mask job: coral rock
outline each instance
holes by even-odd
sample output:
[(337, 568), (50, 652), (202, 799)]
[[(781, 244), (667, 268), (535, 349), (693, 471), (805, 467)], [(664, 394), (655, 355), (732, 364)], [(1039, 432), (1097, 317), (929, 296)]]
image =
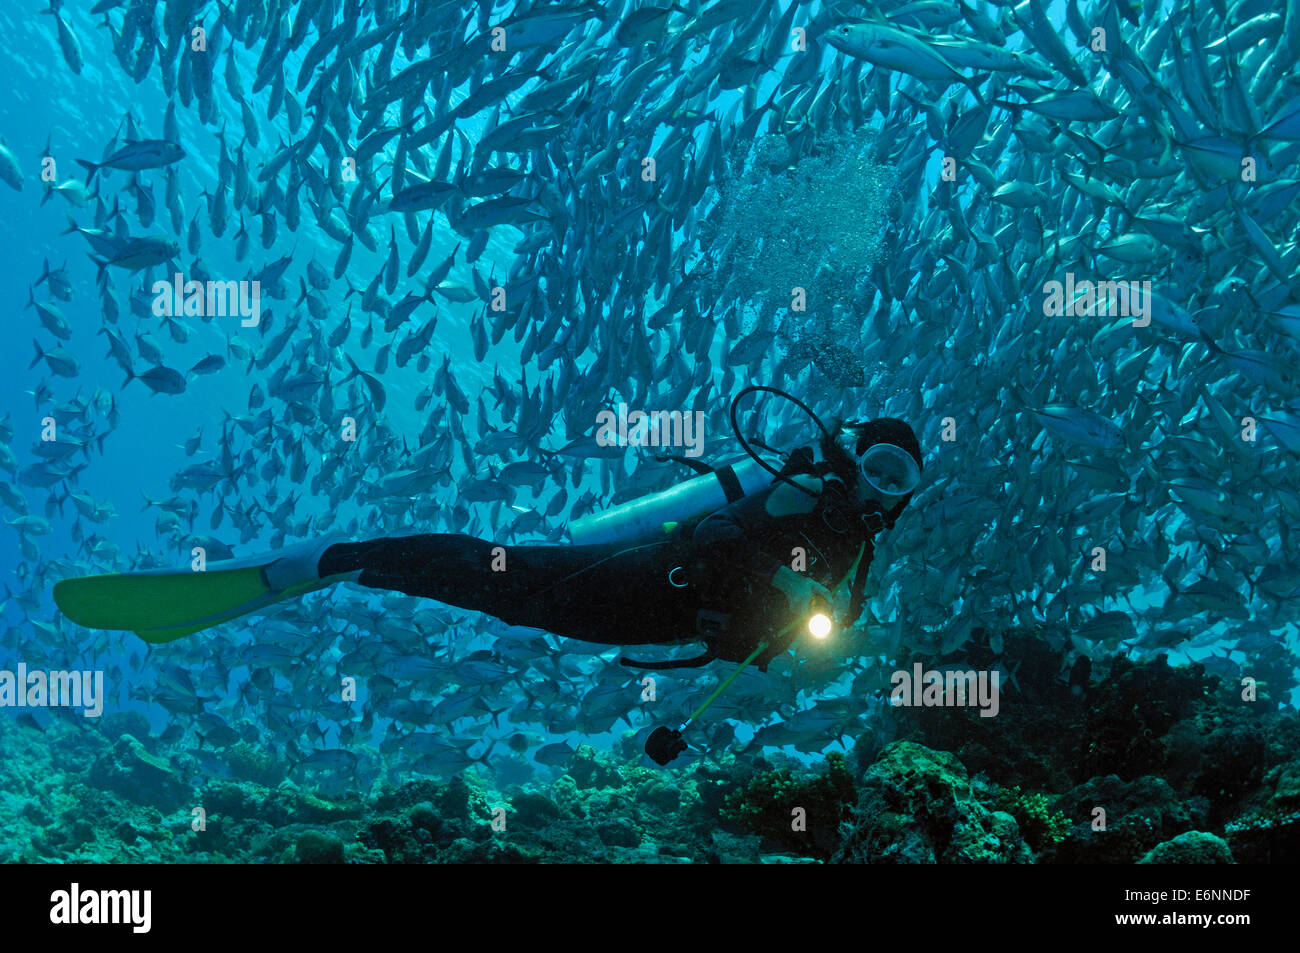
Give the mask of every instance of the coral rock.
[(1020, 835), (1015, 817), (993, 809), (976, 798), (965, 768), (953, 755), (909, 742), (897, 742), (888, 747), (862, 778), (860, 799), (844, 827), (845, 839), (834, 860), (841, 862), (899, 863), (1032, 863), (1032, 853)]
[(1198, 831), (1189, 831), (1156, 846), (1138, 861), (1139, 864), (1230, 864), (1234, 863), (1231, 851), (1227, 843), (1215, 835)]

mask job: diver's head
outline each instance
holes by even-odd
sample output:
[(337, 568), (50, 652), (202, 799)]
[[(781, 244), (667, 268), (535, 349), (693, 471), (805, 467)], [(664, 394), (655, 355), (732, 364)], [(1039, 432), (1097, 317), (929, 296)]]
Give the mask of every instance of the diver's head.
[(845, 481), (849, 492), (865, 510), (880, 512), (885, 527), (891, 527), (909, 501), (919, 482), (922, 465), (921, 447), (914, 432), (906, 422), (895, 418), (878, 418), (874, 420), (844, 423), (839, 429), (836, 455), (842, 464), (851, 464), (852, 481)]

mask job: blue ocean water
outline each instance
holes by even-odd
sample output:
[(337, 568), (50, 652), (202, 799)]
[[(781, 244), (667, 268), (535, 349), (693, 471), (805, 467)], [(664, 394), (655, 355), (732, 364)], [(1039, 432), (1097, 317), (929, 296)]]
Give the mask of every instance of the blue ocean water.
[[(1290, 23), (1264, 21), (1231, 61), (1254, 85), (1221, 85), (1202, 116), (1195, 70), (1229, 76), (1222, 54), (1154, 56), (1175, 105), (1138, 100), (1131, 75), (1101, 67), (1066, 37), (1087, 83), (1077, 84), (997, 4), (978, 5), (1041, 71), (1014, 78), (972, 67), (987, 100), (1039, 106), (984, 106), (919, 52), (902, 67), (817, 40), (813, 54), (789, 53), (779, 32), (805, 16), (813, 38), (862, 11), (776, 4), (758, 15), (734, 3), (637, 19), (632, 9), (565, 7), (571, 23), (516, 6), (306, 4), (236, 4), (213, 54), (210, 121), (162, 80), (170, 4), (150, 5), (138, 33), (159, 36), (159, 59), (137, 83), (113, 52), (135, 8), (66, 3), (57, 13), (79, 40), (85, 67), (73, 73), (50, 14), (1, 10), (8, 76), (0, 127), (24, 188), (0, 188), (10, 345), (1, 356), (14, 491), (49, 531), (7, 504), (0, 573), (8, 590), (0, 666), (104, 672), (106, 715), (7, 709), (4, 743), (42, 782), (15, 772), (6, 809), (16, 820), (5, 860), (337, 859), (361, 860), (606, 859), (880, 859), (890, 845), (858, 843), (874, 790), (910, 759), (951, 781), (947, 751), (1029, 832), (1037, 819), (1020, 794), (1046, 795), (1061, 836), (1008, 846), (1002, 859), (1137, 860), (1095, 848), (1083, 809), (1095, 778), (1164, 777), (1169, 799), (1194, 805), (1138, 855), (1188, 831), (1214, 835), (1255, 861), (1295, 833), (1289, 792), (1296, 685), (1292, 520), (1296, 513), (1294, 129), (1261, 138), (1239, 126), (1289, 114), (1288, 83), (1262, 45), (1289, 50)], [(635, 452), (616, 463), (553, 454), (593, 432), (595, 412), (620, 402), (706, 411), (708, 458), (736, 459), (726, 404), (748, 382), (795, 391), (825, 416), (904, 416), (927, 454), (923, 487), (872, 563), (870, 616), (825, 648), (803, 643), (765, 675), (747, 670), (707, 712), (681, 762), (660, 769), (641, 754), (651, 727), (681, 724), (733, 667), (644, 675), (618, 665), (618, 648), (568, 641), (425, 601), (343, 585), (163, 646), (67, 622), (50, 597), (58, 579), (136, 568), (187, 567), (197, 535), (249, 557), (333, 530), (358, 538), (456, 530), (515, 543), (557, 539), (584, 492), (604, 508), (687, 476)], [(182, 271), (241, 281), (288, 257), (285, 295), (263, 297), (262, 325), (242, 330), (234, 317), (186, 318), (180, 328), (131, 310), (174, 267), (106, 268), (107, 291), (81, 234), (116, 204), (118, 227), (177, 240)], [(386, 210), (395, 165), (418, 174), (401, 141), (457, 113), (419, 148), (427, 172), (451, 149), (446, 177), (465, 184), (491, 161), (521, 172), (532, 207), (489, 229), (460, 228), (443, 211), (415, 213), (432, 238), (420, 273), (405, 275), (416, 246), (403, 216)], [(1052, 320), (1037, 312), (1040, 284), (1074, 268), (1103, 280), (1153, 280), (1169, 307), (1143, 336), (1096, 315)], [(1014, 675), (994, 732), (973, 711), (891, 709), (892, 676), (915, 661)], [(40, 160), (52, 156), (60, 183), (79, 178), (132, 123), (142, 139), (161, 139), (172, 101), (184, 160), (134, 174), (157, 208), (146, 226), (127, 171), (104, 169), (88, 206), (44, 195)], [(393, 25), (403, 9), (426, 30), (410, 53), (367, 46), (344, 78), (293, 88), (320, 30), (360, 14), (348, 38)], [(353, 184), (322, 147), (263, 182), (258, 173), (310, 128), (330, 92), (333, 126), (398, 129)], [(130, 836), (53, 837), (76, 784), (111, 793), (138, 816)], [(347, 233), (366, 215), (376, 250), (353, 243), (345, 274), (314, 295), (328, 313), (320, 323), (298, 293), (310, 262), (332, 274), (343, 243), (316, 223), (312, 203)], [(266, 114), (272, 90), (251, 91), (266, 44), (303, 30), (282, 71), (303, 122)], [(83, 469), (44, 488), (19, 475), (38, 464), (46, 418), (87, 445), (70, 456)], [(476, 324), (495, 320), (481, 288), (539, 277), (538, 290), (485, 354)], [(67, 267), (66, 342), (23, 306), (46, 264)], [(532, 38), (513, 67), (531, 75), (498, 97), (481, 87), (512, 73), (480, 48), (497, 22)], [(361, 108), (388, 74), (441, 56), (409, 107)], [(104, 329), (121, 334), (140, 373), (159, 362), (186, 375), (182, 394), (125, 381)], [(891, 31), (979, 37), (979, 27), (928, 5), (912, 19), (889, 4)], [(526, 115), (559, 124), (539, 145), (483, 152), (474, 143)], [(249, 198), (214, 235), (212, 197), (228, 184), (222, 150), (250, 181)], [(508, 503), (466, 501), (520, 461), (551, 467), (546, 481), (511, 486)], [(394, 333), (383, 315), (451, 255), (444, 284)], [(781, 829), (791, 785), (822, 811), (806, 844)], [(189, 467), (222, 463), (223, 436), (241, 476), (198, 489), (173, 482)], [(812, 438), (800, 413), (777, 405), (763, 431), (785, 449)], [(1116, 114), (1084, 119), (1042, 104), (1083, 86)], [(1132, 47), (1159, 42), (1160, 13), (1149, 6), (1120, 21)], [(1263, 148), (1263, 180), (1214, 185), (1215, 170)], [(365, 290), (385, 269), (392, 235), (402, 277), (368, 315)], [(586, 68), (593, 77), (529, 112), (526, 97)], [(81, 362), (67, 378), (34, 357), (33, 339)], [(437, 314), (430, 342), (398, 368), (398, 344)], [(412, 461), (433, 458), (447, 474), (402, 492)], [(502, 452), (479, 452), (479, 440), (530, 423)], [(164, 176), (174, 175), (186, 230), (172, 227)], [(813, 287), (811, 314), (789, 303), (787, 278)], [(1087, 569), (1095, 544), (1110, 549), (1110, 576)], [(79, 510), (72, 494), (115, 511), (100, 523)], [(335, 437), (350, 410), (362, 435), (353, 447)], [(1240, 3), (1227, 21), (1235, 26), (1270, 14)], [(383, 384), (385, 404), (351, 370), (353, 361)], [(943, 182), (944, 156), (960, 150), (958, 184)], [(1257, 439), (1233, 445), (1234, 429), (1261, 417)], [(212, 31), (220, 8), (205, 3), (191, 17)], [(246, 27), (277, 6), (283, 30)], [(210, 354), (227, 362), (213, 374), (186, 373)], [(396, 843), (375, 833), (394, 816), (405, 833)], [(1069, 28), (1062, 4), (1045, 14), (1061, 37)], [(289, 328), (285, 349), (261, 367), (259, 357)], [(1096, 200), (1085, 185), (1101, 182), (1124, 201)], [(662, 181), (643, 178), (645, 155), (659, 157)], [(320, 374), (291, 398), (284, 378)], [(200, 807), (221, 836), (190, 828)], [(1227, 28), (1204, 12), (1201, 38)], [(285, 222), (292, 188), (302, 225)], [(247, 141), (245, 103), (260, 139)]]

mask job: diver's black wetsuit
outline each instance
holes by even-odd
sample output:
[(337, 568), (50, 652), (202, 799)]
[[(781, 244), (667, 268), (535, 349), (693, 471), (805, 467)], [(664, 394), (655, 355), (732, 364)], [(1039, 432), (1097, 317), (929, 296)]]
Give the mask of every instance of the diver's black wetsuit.
[[(561, 636), (612, 645), (672, 644), (704, 639), (711, 650), (694, 664), (716, 657), (739, 662), (791, 621), (786, 597), (769, 583), (781, 565), (792, 565), (795, 547), (804, 548), (808, 574), (830, 590), (846, 576), (863, 546), (845, 625), (858, 618), (864, 599), (864, 580), (873, 552), (871, 534), (879, 525), (857, 514), (835, 482), (828, 482), (812, 512), (776, 518), (765, 512), (765, 504), (778, 483), (736, 501), (692, 525), (686, 523), (660, 541), (638, 544), (505, 546), (505, 571), (493, 571), (493, 552), (499, 544), (464, 535), (429, 534), (332, 545), (320, 559), (321, 576), (362, 570), (358, 582), (488, 613), (511, 625), (542, 628)], [(772, 644), (758, 660), (760, 669), (789, 645), (795, 629), (780, 645)], [(786, 472), (799, 472), (811, 454), (793, 458)]]

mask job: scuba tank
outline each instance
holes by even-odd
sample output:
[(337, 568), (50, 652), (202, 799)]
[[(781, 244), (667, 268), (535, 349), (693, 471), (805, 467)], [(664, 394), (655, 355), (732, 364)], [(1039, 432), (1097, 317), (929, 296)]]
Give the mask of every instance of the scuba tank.
[[(750, 385), (739, 391), (731, 401), (729, 416), (733, 434), (749, 456), (718, 468), (683, 457), (667, 458), (690, 466), (702, 474), (676, 486), (637, 499), (597, 514), (590, 514), (569, 523), (568, 534), (574, 544), (641, 543), (663, 538), (676, 524), (709, 514), (728, 504), (766, 487), (774, 480), (786, 482), (805, 493), (809, 492), (762, 459), (742, 434), (737, 417), (738, 403), (751, 393), (770, 393), (791, 402), (805, 412), (827, 438), (831, 435), (819, 417), (804, 403), (781, 389), (762, 385)], [(814, 454), (821, 454), (814, 443)]]
[(673, 487), (641, 497), (600, 513), (590, 514), (570, 523), (568, 529), (571, 540), (578, 545), (613, 543), (638, 543), (663, 538), (673, 525), (706, 515), (732, 502), (766, 487), (772, 479), (768, 471), (751, 459), (742, 459), (714, 469), (700, 463), (703, 473)]

